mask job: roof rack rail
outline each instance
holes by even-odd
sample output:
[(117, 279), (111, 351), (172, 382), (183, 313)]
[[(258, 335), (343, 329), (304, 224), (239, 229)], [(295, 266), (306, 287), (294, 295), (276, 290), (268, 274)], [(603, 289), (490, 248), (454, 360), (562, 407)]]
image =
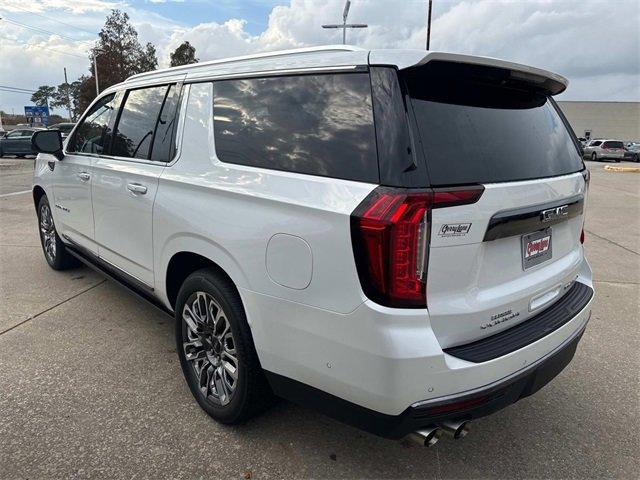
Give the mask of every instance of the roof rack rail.
[(250, 60), (289, 55), (297, 55), (320, 52), (343, 51), (361, 51), (366, 49), (354, 46), (338, 44), (340, 45), (327, 45), (267, 52), (240, 56), (227, 58), (168, 68), (150, 71), (137, 74), (128, 77), (125, 81), (135, 80), (160, 73), (176, 72), (177, 73), (183, 70), (195, 68), (202, 68), (213, 65), (217, 65)]

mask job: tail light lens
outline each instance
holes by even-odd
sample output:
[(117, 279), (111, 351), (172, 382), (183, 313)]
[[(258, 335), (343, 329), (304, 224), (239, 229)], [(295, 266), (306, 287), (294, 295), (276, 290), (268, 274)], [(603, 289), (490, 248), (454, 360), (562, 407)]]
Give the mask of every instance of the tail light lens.
[(437, 190), (415, 190), (384, 187), (378, 187), (356, 208), (351, 217), (352, 239), (356, 264), (362, 288), (366, 296), (380, 304), (392, 307), (413, 307), (418, 308), (426, 306), (426, 273), (428, 258), (428, 248), (430, 233), (430, 213), (432, 209), (474, 203), (481, 197), (484, 188), (480, 186)]

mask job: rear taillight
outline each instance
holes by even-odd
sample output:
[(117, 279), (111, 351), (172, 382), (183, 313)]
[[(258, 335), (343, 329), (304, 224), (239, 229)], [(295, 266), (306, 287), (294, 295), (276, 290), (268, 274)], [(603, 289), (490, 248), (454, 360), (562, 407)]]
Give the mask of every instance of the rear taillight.
[(357, 207), (351, 217), (351, 230), (355, 259), (362, 288), (367, 297), (383, 305), (393, 307), (426, 307), (426, 271), (428, 259), (428, 248), (430, 232), (430, 213), (432, 209), (474, 203), (480, 198), (484, 189), (482, 186), (460, 188), (419, 190), (378, 187)]

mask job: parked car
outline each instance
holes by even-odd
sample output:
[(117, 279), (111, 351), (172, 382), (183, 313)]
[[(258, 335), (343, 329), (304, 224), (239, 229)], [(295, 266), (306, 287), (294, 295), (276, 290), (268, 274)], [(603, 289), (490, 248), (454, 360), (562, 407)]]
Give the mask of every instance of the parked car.
[(578, 137), (578, 140), (583, 148), (584, 148), (589, 142), (586, 138), (582, 137)]
[(54, 270), (72, 267), (79, 259), (107, 273), (174, 316), (177, 351), (187, 383), (199, 405), (216, 420), (229, 424), (240, 423), (268, 407), (274, 394), (310, 406), (350, 424), (388, 438), (408, 437), (432, 445), (443, 430), (458, 438), (467, 433), (467, 421), (493, 413), (539, 390), (570, 362), (589, 319), (593, 294), (592, 273), (583, 251), (583, 224), (589, 175), (580, 157), (579, 143), (552, 97), (566, 89), (567, 80), (551, 72), (494, 59), (414, 50), (371, 50), (334, 46), (253, 55), (139, 74), (100, 93), (63, 146), (59, 131), (37, 132), (33, 140), (38, 152), (33, 189), (45, 259)]
[(636, 162), (640, 162), (640, 143), (636, 142), (629, 142), (625, 149), (624, 160)]
[(0, 138), (0, 157), (7, 155), (14, 155), (19, 158), (23, 158), (27, 155), (35, 155), (31, 145), (31, 138), (34, 132), (40, 129), (32, 128), (26, 128), (22, 127), (8, 132), (4, 137)]
[(62, 133), (62, 138), (65, 139), (71, 132), (75, 126), (75, 123), (63, 122), (65, 123), (60, 123), (52, 125), (48, 127), (51, 130), (58, 130)]
[(594, 139), (590, 141), (583, 148), (583, 152), (582, 154), (584, 159), (591, 159), (591, 155), (596, 147), (600, 146), (603, 141), (603, 139)]
[(603, 140), (590, 144), (588, 153), (584, 151), (583, 155), (588, 155), (592, 161), (609, 160), (613, 160), (616, 162), (620, 162), (624, 157), (625, 153), (624, 142), (617, 140)]

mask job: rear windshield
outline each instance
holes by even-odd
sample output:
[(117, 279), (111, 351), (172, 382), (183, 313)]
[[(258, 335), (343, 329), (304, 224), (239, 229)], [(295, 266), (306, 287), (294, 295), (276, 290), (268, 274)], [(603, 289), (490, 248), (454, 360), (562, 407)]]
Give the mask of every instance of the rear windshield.
[(615, 148), (620, 149), (624, 148), (623, 142), (619, 141), (606, 141), (602, 146), (602, 148), (608, 148), (612, 149)]
[(404, 75), (412, 102), (432, 185), (447, 185), (515, 181), (564, 175), (582, 170), (583, 165), (577, 145), (551, 100), (543, 93), (537, 93), (523, 85), (503, 86), (498, 69), (463, 69), (438, 66), (430, 68), (424, 67), (407, 71)]

